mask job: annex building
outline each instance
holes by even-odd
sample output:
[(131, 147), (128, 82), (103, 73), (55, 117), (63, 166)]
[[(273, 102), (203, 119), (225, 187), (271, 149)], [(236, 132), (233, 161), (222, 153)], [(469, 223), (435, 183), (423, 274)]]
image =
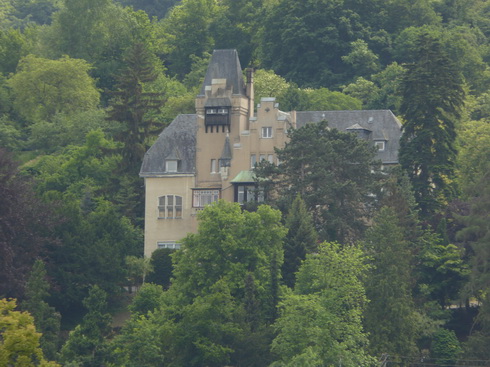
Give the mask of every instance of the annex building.
[(145, 155), (139, 175), (145, 179), (145, 242), (144, 253), (148, 258), (157, 248), (180, 248), (179, 242), (186, 234), (197, 230), (197, 214), (204, 206), (220, 199), (241, 203), (255, 199), (253, 168), (256, 162), (266, 160), (278, 164), (273, 147), (283, 147), (287, 140), (287, 129), (300, 128), (306, 124), (327, 120), (330, 127), (354, 133), (378, 147), (377, 156), (385, 166), (398, 163), (399, 140), (401, 135), (401, 124), (390, 110), (329, 111), (281, 111), (274, 98), (262, 98), (255, 108), (253, 78), (252, 70), (247, 70), (245, 82), (236, 50), (214, 50), (200, 93), (195, 100), (196, 113), (180, 115), (165, 129)]

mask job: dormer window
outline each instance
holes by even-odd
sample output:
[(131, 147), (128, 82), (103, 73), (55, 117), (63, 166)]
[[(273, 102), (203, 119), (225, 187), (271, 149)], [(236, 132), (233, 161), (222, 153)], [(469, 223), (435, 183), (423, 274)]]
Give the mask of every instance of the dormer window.
[(385, 149), (385, 141), (375, 141), (374, 143), (378, 150), (379, 151), (384, 151)]
[(166, 160), (165, 163), (165, 171), (168, 173), (174, 173), (178, 172), (178, 160)]

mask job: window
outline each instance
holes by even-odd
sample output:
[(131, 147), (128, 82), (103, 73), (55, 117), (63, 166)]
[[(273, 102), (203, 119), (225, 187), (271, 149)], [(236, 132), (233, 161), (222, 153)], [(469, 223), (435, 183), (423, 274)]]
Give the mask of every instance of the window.
[(205, 206), (214, 202), (218, 201), (219, 197), (220, 190), (215, 189), (213, 190), (194, 190), (193, 193), (193, 207), (197, 208), (201, 208)]
[(158, 210), (158, 219), (177, 219), (182, 218), (182, 197), (175, 195), (167, 195), (159, 197)]
[(242, 185), (236, 185), (235, 192), (235, 201), (242, 204), (243, 203), (255, 201), (261, 202), (264, 201), (264, 196), (262, 190), (257, 189), (255, 184), (244, 184)]
[(211, 159), (211, 173), (216, 173), (216, 159)]
[(259, 156), (259, 160), (260, 162), (266, 159), (266, 155), (264, 154), (260, 154)]
[(217, 111), (218, 114), (228, 114), (228, 108), (218, 108)]
[(160, 249), (166, 248), (167, 249), (180, 249), (181, 244), (174, 241), (158, 241), (157, 244), (157, 248)]
[(268, 162), (272, 164), (274, 163), (274, 158), (272, 154), (269, 154), (268, 157)]
[(384, 151), (385, 149), (385, 142), (383, 141), (375, 141), (375, 145), (378, 149), (378, 151)]
[(207, 109), (206, 110), (206, 114), (215, 114), (217, 113), (217, 109), (215, 108), (209, 108)]
[(178, 161), (176, 160), (166, 160), (165, 165), (165, 171), (168, 172), (178, 172)]
[(262, 138), (272, 138), (272, 127), (262, 127)]
[(251, 168), (254, 168), (256, 163), (257, 163), (256, 155), (254, 154), (253, 153), (250, 157), (250, 162)]

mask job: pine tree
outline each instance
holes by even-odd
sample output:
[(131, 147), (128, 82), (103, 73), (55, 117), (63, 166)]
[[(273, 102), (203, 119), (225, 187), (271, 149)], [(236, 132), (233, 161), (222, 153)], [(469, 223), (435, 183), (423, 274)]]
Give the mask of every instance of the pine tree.
[(108, 119), (119, 122), (122, 126), (120, 132), (116, 138), (123, 143), (122, 153), (124, 166), (130, 173), (137, 173), (148, 146), (148, 138), (157, 132), (156, 127), (157, 123), (150, 113), (157, 111), (163, 106), (164, 100), (160, 94), (145, 91), (144, 85), (156, 80), (158, 76), (155, 70), (152, 55), (142, 43), (136, 43), (129, 50), (125, 59), (126, 67), (118, 78), (117, 90), (111, 93), (114, 97), (112, 101)]
[(282, 268), (283, 282), (293, 289), (295, 281), (295, 274), (298, 270), (301, 263), (306, 257), (306, 253), (312, 253), (316, 250), (317, 244), (317, 234), (311, 216), (307, 210), (306, 205), (299, 194), (294, 201), (288, 214), (285, 226), (289, 229), (285, 239), (284, 248), (284, 262)]
[(464, 102), (463, 80), (461, 74), (456, 68), (438, 40), (432, 35), (427, 32), (421, 34), (418, 39), (414, 57), (415, 62), (406, 66), (407, 71), (402, 81), (401, 88), (402, 100), (400, 111), (405, 122), (403, 129), (404, 133), (400, 143), (400, 163), (407, 172), (411, 180), (421, 215), (427, 218), (439, 209), (455, 195), (454, 178), (454, 168), (456, 155), (455, 140), (456, 136), (455, 123), (460, 117), (461, 108)]

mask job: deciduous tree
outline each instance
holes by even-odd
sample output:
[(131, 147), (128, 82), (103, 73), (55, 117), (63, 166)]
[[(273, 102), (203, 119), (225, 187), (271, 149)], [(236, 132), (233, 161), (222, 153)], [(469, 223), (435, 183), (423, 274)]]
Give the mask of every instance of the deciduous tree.
[(9, 80), (9, 84), (12, 89), (14, 100), (14, 109), (30, 123), (42, 120), (50, 120), (58, 113), (68, 113), (78, 112), (95, 108), (99, 102), (99, 92), (95, 86), (95, 80), (90, 77), (88, 73), (91, 67), (86, 61), (79, 59), (73, 59), (69, 57), (64, 57), (58, 60), (49, 60), (32, 55), (28, 55), (20, 61), (17, 71)]

